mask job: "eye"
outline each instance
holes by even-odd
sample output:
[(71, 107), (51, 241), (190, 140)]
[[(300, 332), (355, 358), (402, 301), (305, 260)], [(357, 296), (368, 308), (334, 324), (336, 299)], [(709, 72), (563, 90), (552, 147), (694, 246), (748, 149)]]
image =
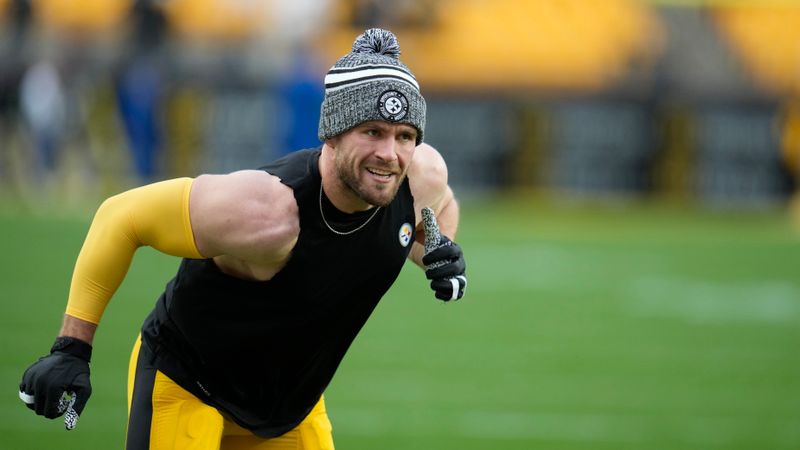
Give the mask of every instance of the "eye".
[(411, 135), (413, 134), (409, 132), (405, 132), (400, 134), (400, 140), (405, 141), (410, 141), (415, 140), (415, 136)]
[(379, 135), (379, 131), (377, 129), (373, 128), (368, 128), (365, 130), (365, 134), (371, 137), (375, 137)]

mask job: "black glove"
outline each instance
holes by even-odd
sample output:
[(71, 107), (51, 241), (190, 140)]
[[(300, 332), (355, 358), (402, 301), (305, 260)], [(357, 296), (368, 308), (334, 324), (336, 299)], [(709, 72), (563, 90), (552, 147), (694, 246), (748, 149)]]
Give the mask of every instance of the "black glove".
[(462, 298), (467, 284), (465, 273), (466, 264), (462, 250), (460, 246), (445, 236), (441, 236), (439, 246), (424, 255), (422, 261), (426, 268), (425, 274), (428, 279), (432, 280), (430, 286), (435, 292), (436, 298), (445, 301), (457, 300)]
[(57, 337), (50, 354), (41, 358), (27, 369), (23, 375), (19, 388), (20, 399), (37, 414), (52, 419), (65, 414), (65, 426), (67, 430), (73, 429), (91, 394), (89, 363), (92, 349), (90, 344), (72, 337)]

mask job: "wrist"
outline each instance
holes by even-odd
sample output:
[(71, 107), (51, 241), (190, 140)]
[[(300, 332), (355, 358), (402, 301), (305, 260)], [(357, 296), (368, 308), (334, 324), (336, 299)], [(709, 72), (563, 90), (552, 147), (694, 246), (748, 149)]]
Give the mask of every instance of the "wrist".
[(57, 351), (75, 356), (87, 362), (91, 361), (92, 346), (88, 343), (77, 338), (68, 336), (58, 336), (51, 348), (51, 354)]
[(93, 344), (93, 339), (97, 329), (97, 324), (79, 318), (68, 314), (64, 314), (62, 326), (58, 332), (57, 336), (66, 336), (76, 338), (91, 345)]

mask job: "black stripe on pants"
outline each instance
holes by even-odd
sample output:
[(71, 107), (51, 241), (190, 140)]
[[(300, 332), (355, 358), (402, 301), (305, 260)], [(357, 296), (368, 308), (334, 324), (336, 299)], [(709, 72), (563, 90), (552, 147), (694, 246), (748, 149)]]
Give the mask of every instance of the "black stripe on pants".
[(150, 446), (150, 435), (153, 410), (152, 403), (153, 389), (157, 370), (151, 364), (151, 354), (146, 343), (142, 342), (136, 364), (134, 384), (126, 440), (126, 450), (148, 450)]

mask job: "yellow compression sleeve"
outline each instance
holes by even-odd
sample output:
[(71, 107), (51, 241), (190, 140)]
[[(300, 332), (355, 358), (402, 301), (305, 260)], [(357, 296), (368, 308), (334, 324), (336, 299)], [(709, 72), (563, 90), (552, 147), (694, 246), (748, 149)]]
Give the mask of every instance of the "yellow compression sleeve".
[(150, 246), (164, 253), (176, 256), (192, 258), (203, 258), (196, 246), (189, 216), (189, 195), (193, 180), (189, 178), (180, 178), (152, 184), (130, 190), (107, 199), (97, 211), (77, 260), (72, 279), (66, 313), (72, 316), (97, 324), (112, 296), (124, 279), (137, 247)]

